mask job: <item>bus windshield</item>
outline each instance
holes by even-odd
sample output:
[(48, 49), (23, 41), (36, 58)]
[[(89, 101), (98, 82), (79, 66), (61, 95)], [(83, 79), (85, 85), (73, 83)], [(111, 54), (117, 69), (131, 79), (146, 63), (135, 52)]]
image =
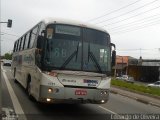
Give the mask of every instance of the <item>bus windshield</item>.
[(55, 25), (56, 24), (52, 24), (47, 26), (46, 31), (46, 37), (44, 57), (43, 60), (45, 68), (46, 67), (50, 70), (58, 69), (59, 70), (70, 70), (83, 71), (101, 73), (105, 73), (109, 71), (110, 71), (110, 62), (111, 64), (110, 55), (110, 46), (109, 48), (110, 40), (109, 36), (107, 33), (93, 29), (75, 26), (67, 25), (63, 25), (59, 24)]

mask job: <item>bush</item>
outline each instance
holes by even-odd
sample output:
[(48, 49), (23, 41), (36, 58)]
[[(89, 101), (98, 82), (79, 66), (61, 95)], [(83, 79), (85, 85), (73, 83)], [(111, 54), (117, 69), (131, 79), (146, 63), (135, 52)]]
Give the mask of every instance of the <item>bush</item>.
[(128, 88), (128, 89), (136, 91), (150, 94), (155, 95), (156, 95), (160, 96), (160, 88), (156, 88), (148, 87), (140, 84), (136, 84), (125, 82), (127, 81), (116, 80), (112, 79), (111, 84), (111, 85), (118, 86), (124, 88)]

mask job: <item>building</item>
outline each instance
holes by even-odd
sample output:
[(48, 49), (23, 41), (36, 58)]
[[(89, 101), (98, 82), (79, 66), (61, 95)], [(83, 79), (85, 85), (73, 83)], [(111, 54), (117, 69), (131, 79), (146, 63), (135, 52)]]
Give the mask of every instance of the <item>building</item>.
[(116, 65), (114, 67), (114, 75), (116, 76), (120, 76), (126, 74), (128, 74), (128, 68), (129, 56), (121, 56), (117, 55), (116, 58)]
[(139, 81), (150, 82), (154, 82), (160, 80), (160, 60), (145, 59), (139, 58), (141, 59), (137, 59), (129, 56), (118, 56), (117, 54), (116, 59), (116, 65), (113, 67), (114, 71), (114, 76), (120, 76), (125, 74), (134, 77), (135, 80)]
[(148, 82), (154, 82), (160, 80), (160, 60), (146, 59), (140, 59), (138, 66), (137, 64), (137, 69), (139, 73), (139, 76), (137, 76), (137, 79), (141, 81)]

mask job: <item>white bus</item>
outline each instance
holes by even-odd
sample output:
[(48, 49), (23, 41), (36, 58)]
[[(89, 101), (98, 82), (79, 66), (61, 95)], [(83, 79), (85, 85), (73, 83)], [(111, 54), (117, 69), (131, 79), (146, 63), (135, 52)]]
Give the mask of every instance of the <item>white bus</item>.
[[(29, 97), (34, 97), (38, 102), (55, 103), (106, 103), (109, 97), (110, 79), (111, 81), (111, 61), (115, 61), (115, 50), (112, 51), (111, 48), (115, 45), (111, 43), (109, 34), (104, 30), (100, 28), (89, 25), (84, 25), (80, 23), (71, 21), (50, 19), (45, 19), (37, 24), (18, 39), (14, 44), (12, 64), (12, 71), (14, 78), (15, 82), (19, 82), (26, 90)], [(113, 55), (113, 60), (111, 60), (111, 52)]]

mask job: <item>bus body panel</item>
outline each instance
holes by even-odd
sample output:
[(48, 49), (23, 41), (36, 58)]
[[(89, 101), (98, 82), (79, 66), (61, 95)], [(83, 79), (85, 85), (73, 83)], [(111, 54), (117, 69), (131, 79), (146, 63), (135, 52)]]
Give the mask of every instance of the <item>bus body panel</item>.
[(27, 84), (27, 77), (30, 76), (31, 78), (31, 93), (37, 100), (39, 96), (39, 88), (41, 76), (40, 70), (39, 72), (37, 65), (36, 67), (35, 62), (35, 48), (29, 50), (25, 50), (21, 52), (13, 54), (13, 63), (11, 69), (12, 69), (12, 73), (14, 76), (14, 70), (16, 70), (15, 76), (14, 79), (16, 79), (26, 90)]
[[(33, 47), (29, 48), (30, 41), (28, 44), (28, 48), (20, 50), (21, 44), (23, 38), (26, 39), (26, 35), (30, 34), (29, 39), (31, 38), (31, 34), (35, 26), (30, 30), (26, 32), (20, 39), (16, 41), (14, 47), (14, 51), (12, 59), (13, 60), (11, 69), (15, 79), (26, 89), (29, 81), (30, 83), (30, 89), (31, 87), (30, 93), (37, 101), (51, 103), (77, 103), (75, 102), (82, 103), (103, 103), (107, 102), (109, 98), (109, 94), (110, 84), (111, 78), (106, 75), (106, 73), (98, 73), (85, 70), (82, 69), (78, 71), (74, 69), (68, 70), (57, 69), (53, 70), (47, 70), (48, 68), (44, 70), (38, 66), (37, 61), (37, 53), (38, 48), (36, 48), (38, 37), (35, 37), (35, 40), (33, 42)], [(43, 24), (43, 27), (38, 27), (37, 33), (35, 35), (40, 35), (45, 34), (44, 29), (50, 24), (61, 24), (74, 26), (88, 29), (87, 28), (106, 33), (108, 36), (109, 34), (104, 30), (100, 28), (94, 27), (89, 25), (88, 27), (78, 23), (60, 21), (48, 20), (43, 21), (39, 22), (36, 26), (42, 24)], [(84, 47), (88, 50), (93, 50), (93, 45), (87, 44), (85, 43), (83, 50), (82, 47), (82, 43), (81, 41), (77, 43), (76, 47), (75, 47), (76, 41), (74, 41), (73, 44), (77, 51), (71, 51), (73, 58), (75, 53), (81, 51), (85, 53)], [(110, 49), (108, 45), (108, 48), (99, 48), (94, 52), (99, 52), (101, 59), (101, 63), (105, 59), (110, 60)], [(97, 66), (96, 58), (92, 52), (88, 52), (88, 57), (90, 57), (88, 61), (93, 61), (89, 65), (95, 64), (97, 70)], [(74, 30), (70, 28), (70, 31), (66, 31), (66, 28), (64, 32), (57, 31), (61, 34), (63, 33), (66, 35), (79, 35), (71, 30)], [(50, 32), (55, 31), (52, 29), (48, 29), (48, 38), (50, 38)], [(98, 48), (103, 43), (94, 43)], [(63, 57), (66, 55), (64, 49), (60, 52), (63, 53)], [(109, 35), (106, 41), (106, 42), (110, 43)], [(79, 32), (84, 31), (83, 29)], [(106, 66), (109, 68), (110, 65)], [(105, 56), (108, 55), (108, 58)], [(108, 61), (107, 65), (110, 62)], [(25, 46), (25, 41), (24, 44)]]

